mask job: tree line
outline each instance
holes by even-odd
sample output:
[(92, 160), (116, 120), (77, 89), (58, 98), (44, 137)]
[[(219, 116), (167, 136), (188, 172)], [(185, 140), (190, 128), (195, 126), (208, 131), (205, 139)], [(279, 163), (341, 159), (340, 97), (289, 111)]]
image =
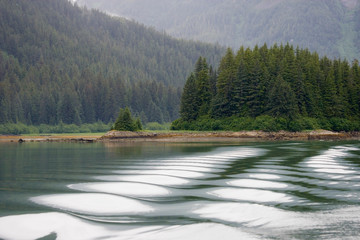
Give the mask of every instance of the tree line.
[(106, 123), (115, 121), (120, 108), (130, 106), (133, 112), (145, 122), (170, 122), (178, 117), (178, 109), (181, 92), (179, 87), (168, 86), (161, 82), (151, 81), (142, 81), (127, 83), (120, 76), (110, 77), (104, 77), (103, 74), (86, 69), (73, 78), (59, 72), (53, 71), (47, 66), (35, 66), (27, 70), (22, 67), (14, 57), (0, 51), (0, 72), (1, 76), (0, 87), (0, 123), (24, 123), (28, 125), (37, 125), (44, 124), (55, 125), (61, 122), (67, 124), (75, 124), (94, 123), (100, 121)]
[(129, 106), (134, 115), (141, 118), (142, 122), (169, 122), (177, 118), (182, 86), (185, 79), (199, 55), (205, 55), (217, 62), (225, 50), (218, 46), (175, 39), (132, 21), (109, 16), (99, 11), (79, 7), (66, 0), (2, 0), (0, 4), (0, 124), (11, 123), (22, 123), (29, 125), (83, 124), (101, 122), (106, 123), (115, 121), (120, 109)]
[(295, 131), (320, 128), (339, 131), (343, 130), (347, 131), (360, 130), (360, 69), (358, 60), (354, 60), (351, 64), (345, 60), (337, 59), (332, 60), (326, 57), (321, 57), (315, 52), (311, 52), (307, 49), (295, 48), (288, 44), (279, 46), (275, 44), (269, 49), (266, 44), (261, 47), (256, 46), (252, 49), (242, 47), (235, 53), (229, 48), (221, 60), (217, 72), (208, 64), (205, 58), (200, 57), (196, 63), (194, 72), (188, 77), (181, 97), (180, 118), (172, 123), (172, 129), (215, 130), (249, 130), (253, 129), (272, 130), (278, 130), (282, 129)]

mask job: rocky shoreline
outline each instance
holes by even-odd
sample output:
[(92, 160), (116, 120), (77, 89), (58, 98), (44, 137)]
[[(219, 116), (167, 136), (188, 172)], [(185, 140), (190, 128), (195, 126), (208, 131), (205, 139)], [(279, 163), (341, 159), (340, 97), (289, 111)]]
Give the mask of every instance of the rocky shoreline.
[(49, 135), (32, 137), (22, 136), (0, 136), (0, 142), (17, 142), (21, 143), (28, 142), (80, 142), (84, 143), (101, 142), (139, 142), (144, 141), (167, 142), (200, 142), (223, 141), (285, 141), (298, 140), (302, 141), (307, 140), (360, 140), (360, 132), (333, 132), (325, 130), (314, 130), (316, 131), (300, 132), (290, 132), (284, 131), (274, 132), (252, 131), (228, 132), (158, 132), (138, 132), (116, 131), (110, 131), (101, 137), (91, 136), (53, 136)]
[(131, 140), (136, 141), (174, 141), (178, 142), (182, 141), (186, 142), (197, 141), (201, 142), (214, 141), (233, 141), (266, 140), (333, 140), (360, 139), (360, 132), (354, 132), (349, 133), (345, 132), (334, 132), (323, 130), (315, 130), (317, 131), (301, 132), (290, 132), (284, 131), (274, 132), (252, 131), (228, 132), (168, 132), (164, 133), (146, 132), (130, 132), (110, 131), (106, 134), (98, 139), (97, 141), (127, 141)]

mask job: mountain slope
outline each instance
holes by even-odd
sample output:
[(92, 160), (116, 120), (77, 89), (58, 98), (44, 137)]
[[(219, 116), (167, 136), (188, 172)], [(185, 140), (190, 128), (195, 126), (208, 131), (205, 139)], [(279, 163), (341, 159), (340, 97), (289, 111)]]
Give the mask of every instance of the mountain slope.
[(29, 124), (83, 123), (101, 121), (106, 122), (114, 120), (120, 107), (130, 106), (134, 114), (141, 116), (143, 121), (169, 121), (177, 117), (177, 107), (179, 103), (180, 89), (198, 57), (207, 55), (211, 62), (216, 62), (224, 51), (222, 47), (178, 40), (134, 22), (112, 17), (98, 11), (89, 11), (76, 6), (66, 0), (0, 0), (0, 123), (9, 122), (23, 122)]
[(77, 2), (92, 8), (98, 8), (111, 13), (129, 18), (165, 31), (176, 37), (199, 40), (207, 42), (215, 42), (238, 49), (242, 45), (248, 46), (261, 45), (266, 42), (269, 46), (280, 42), (284, 43), (289, 42), (294, 45), (309, 49), (331, 57), (345, 57), (349, 59), (360, 58), (360, 51), (357, 44), (360, 40), (360, 32), (357, 26), (360, 6), (359, 0), (327, 0), (315, 1), (293, 0), (239, 0), (235, 1), (231, 0), (216, 1), (202, 0), (195, 1), (187, 0), (78, 0)]

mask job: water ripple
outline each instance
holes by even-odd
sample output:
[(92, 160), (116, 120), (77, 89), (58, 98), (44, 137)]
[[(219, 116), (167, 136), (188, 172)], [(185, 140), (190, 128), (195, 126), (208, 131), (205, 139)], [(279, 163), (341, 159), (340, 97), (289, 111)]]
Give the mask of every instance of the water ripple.
[[(47, 226), (37, 233), (21, 229), (30, 236), (39, 238), (55, 232), (59, 239), (66, 239), (67, 235), (54, 219), (57, 217), (71, 223), (81, 229), (89, 228), (94, 225), (92, 237), (111, 239), (170, 239), (216, 239), (226, 236), (226, 239), (250, 239), (279, 238), (283, 239), (301, 236), (306, 239), (308, 234), (319, 237), (325, 229), (329, 230), (337, 226), (343, 226), (345, 221), (335, 217), (351, 218), (351, 205), (358, 205), (360, 197), (360, 166), (356, 161), (348, 159), (358, 159), (360, 148), (349, 145), (331, 147), (327, 149), (312, 149), (304, 144), (289, 143), (270, 148), (265, 144), (261, 147), (222, 147), (206, 153), (144, 160), (124, 161), (119, 165), (112, 163), (101, 166), (101, 171), (93, 169), (92, 181), (67, 184), (67, 188), (73, 193), (53, 194), (31, 197), (30, 201), (65, 213), (34, 214), (33, 219)], [(22, 222), (29, 218), (29, 215), (0, 218), (0, 227), (6, 227), (16, 220)], [(23, 240), (25, 235), (12, 231), (9, 236)], [(360, 224), (360, 218), (353, 217), (351, 221)], [(352, 211), (359, 211), (359, 206), (354, 206)], [(115, 224), (119, 228), (109, 227), (109, 223)], [(152, 226), (143, 227), (148, 224)]]

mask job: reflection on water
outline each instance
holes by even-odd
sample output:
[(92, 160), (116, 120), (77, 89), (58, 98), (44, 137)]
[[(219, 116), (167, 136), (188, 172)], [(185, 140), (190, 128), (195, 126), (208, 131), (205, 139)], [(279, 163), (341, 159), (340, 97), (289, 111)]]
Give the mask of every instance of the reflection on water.
[(48, 239), (244, 239), (331, 239), (356, 238), (360, 233), (358, 229), (360, 222), (360, 142), (287, 142), (283, 143), (252, 143), (240, 145), (192, 144), (112, 144), (108, 145), (94, 144), (0, 144), (0, 239), (34, 239), (48, 236)]

